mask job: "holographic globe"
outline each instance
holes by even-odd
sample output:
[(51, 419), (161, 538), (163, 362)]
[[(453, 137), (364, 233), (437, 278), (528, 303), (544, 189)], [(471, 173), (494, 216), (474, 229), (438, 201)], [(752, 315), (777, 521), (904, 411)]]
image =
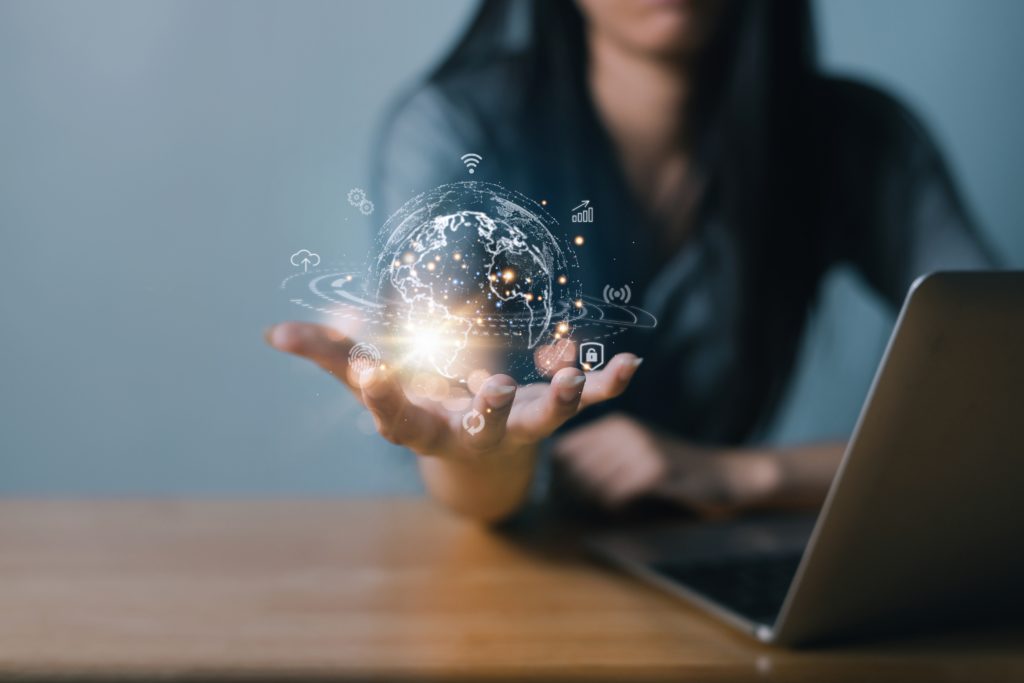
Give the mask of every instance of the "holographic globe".
[(567, 246), (553, 232), (557, 224), (539, 205), (524, 196), (492, 183), (464, 182), (444, 186), (411, 199), (384, 225), (384, 242), (370, 278), (376, 286), (376, 300), (389, 302), (394, 337), (406, 338), (409, 356), (448, 378), (463, 379), (481, 354), (492, 357), (500, 351), (506, 361), (540, 345), (567, 338), (582, 307), (575, 260)]

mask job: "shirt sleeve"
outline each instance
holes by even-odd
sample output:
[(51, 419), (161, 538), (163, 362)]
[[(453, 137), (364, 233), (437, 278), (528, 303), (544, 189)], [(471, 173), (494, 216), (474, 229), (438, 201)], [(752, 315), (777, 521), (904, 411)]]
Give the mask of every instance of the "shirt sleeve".
[(977, 229), (965, 208), (942, 156), (922, 125), (904, 109), (891, 100), (874, 103), (874, 123), (866, 126), (876, 131), (854, 139), (872, 150), (855, 168), (873, 177), (849, 178), (848, 183), (868, 189), (866, 194), (853, 198), (862, 205), (847, 212), (856, 217), (856, 224), (847, 226), (844, 254), (879, 293), (895, 307), (900, 306), (911, 284), (917, 277), (938, 270), (978, 270), (998, 267), (998, 260)]
[(373, 158), (373, 179), (374, 195), (379, 198), (388, 216), (416, 195), (444, 184), (465, 178), (465, 171), (460, 156), (468, 151), (477, 151), (482, 145), (482, 125), (469, 107), (456, 106), (438, 86), (428, 85), (422, 87), (399, 103), (387, 120), (379, 136)]

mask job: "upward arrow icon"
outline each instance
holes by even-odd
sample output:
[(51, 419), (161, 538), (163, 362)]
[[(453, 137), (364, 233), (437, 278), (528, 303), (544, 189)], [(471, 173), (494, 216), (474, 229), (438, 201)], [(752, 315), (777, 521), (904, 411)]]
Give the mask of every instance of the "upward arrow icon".
[(589, 200), (587, 199), (588, 200), (583, 200), (581, 204), (576, 207), (573, 208), (572, 211), (576, 211), (585, 208), (589, 205)]

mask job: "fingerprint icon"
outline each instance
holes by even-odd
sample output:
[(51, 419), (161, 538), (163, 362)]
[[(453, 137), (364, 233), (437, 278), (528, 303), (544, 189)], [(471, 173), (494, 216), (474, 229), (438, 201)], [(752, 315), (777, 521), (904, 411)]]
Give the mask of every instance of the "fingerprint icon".
[(367, 370), (375, 369), (380, 366), (382, 357), (379, 349), (371, 343), (365, 342), (359, 342), (352, 347), (348, 355), (350, 368), (358, 375)]

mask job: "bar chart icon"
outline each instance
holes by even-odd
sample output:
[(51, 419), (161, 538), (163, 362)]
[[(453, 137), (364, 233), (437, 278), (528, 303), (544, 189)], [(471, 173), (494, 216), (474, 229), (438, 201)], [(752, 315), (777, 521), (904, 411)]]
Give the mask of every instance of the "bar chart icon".
[(594, 217), (594, 207), (589, 206), (591, 200), (583, 200), (578, 206), (572, 209), (572, 223), (593, 223)]

